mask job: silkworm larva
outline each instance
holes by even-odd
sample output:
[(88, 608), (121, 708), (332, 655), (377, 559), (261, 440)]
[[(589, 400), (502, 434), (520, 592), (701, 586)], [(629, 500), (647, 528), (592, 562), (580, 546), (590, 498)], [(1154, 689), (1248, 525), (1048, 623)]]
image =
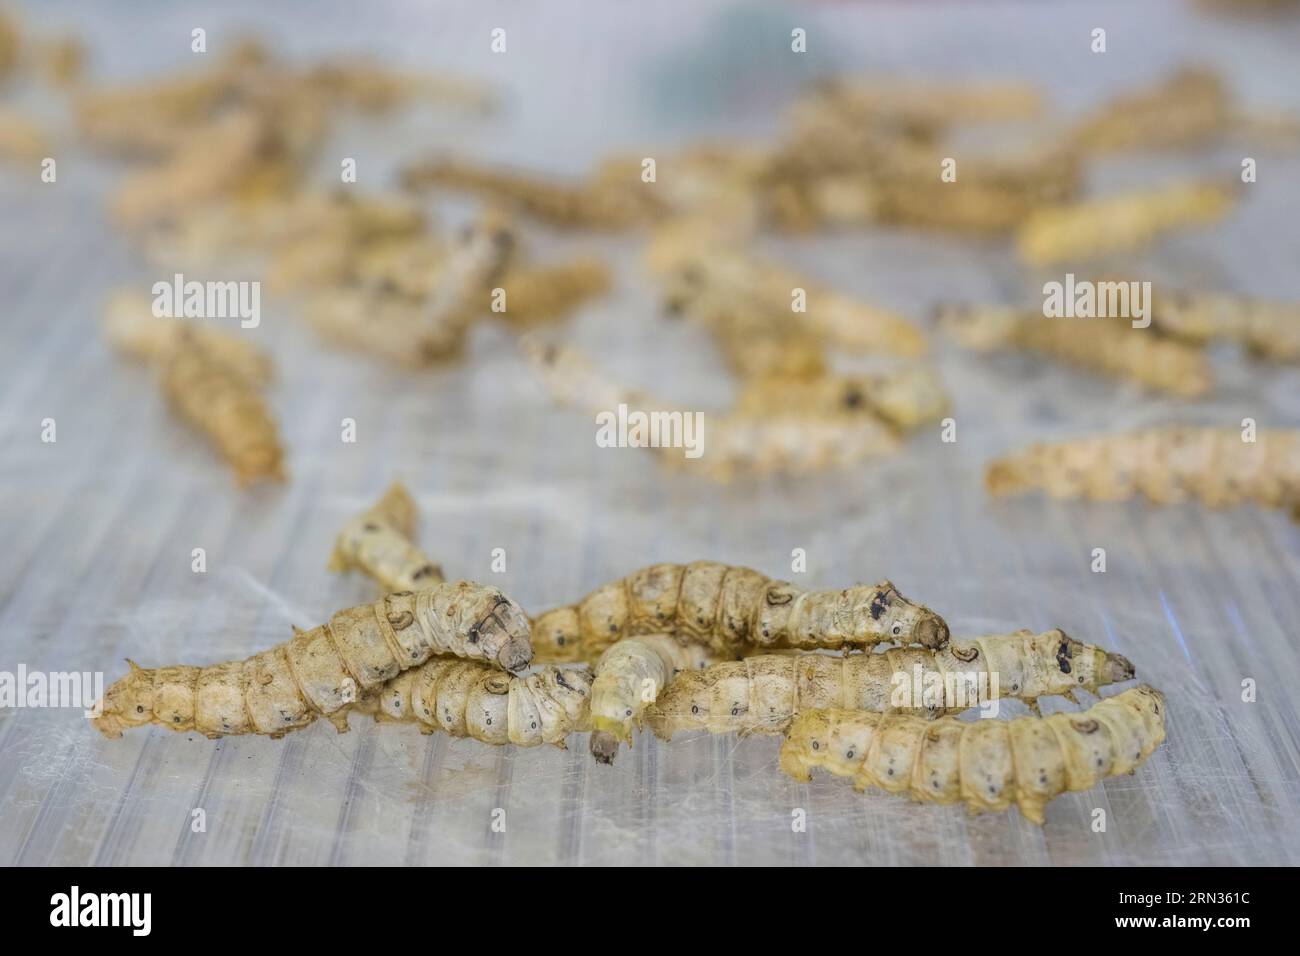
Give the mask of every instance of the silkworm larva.
[(491, 91), (479, 84), (455, 77), (395, 71), (373, 61), (352, 59), (322, 63), (311, 68), (303, 79), (321, 94), (365, 112), (383, 112), (416, 98), (463, 107), (487, 114), (497, 103)]
[(639, 721), (641, 714), (682, 671), (697, 670), (730, 658), (735, 654), (720, 654), (707, 645), (693, 641), (682, 642), (667, 634), (649, 634), (617, 640), (603, 652), (596, 666), (591, 699), (592, 734), (589, 748), (597, 761), (608, 764), (614, 761), (620, 741), (631, 745), (633, 724)]
[(1266, 302), (1233, 295), (1179, 292), (1155, 297), (1152, 304), (1151, 322), (1161, 333), (1194, 343), (1203, 343), (1215, 339), (1235, 340), (1256, 356), (1287, 362), (1300, 361), (1300, 306), (1294, 304)]
[(1213, 390), (1214, 382), (1211, 364), (1201, 348), (1165, 337), (1149, 329), (1133, 327), (1129, 318), (1049, 318), (1039, 313), (999, 307), (948, 308), (940, 310), (939, 323), (961, 344), (982, 353), (1014, 348), (1032, 352), (1101, 374), (1135, 381), (1145, 387), (1187, 397), (1201, 396)]
[(986, 471), (986, 485), (995, 496), (1038, 489), (1053, 497), (1117, 501), (1140, 495), (1160, 504), (1197, 500), (1215, 508), (1249, 501), (1271, 507), (1300, 507), (1300, 430), (1259, 430), (1253, 441), (1244, 441), (1242, 431), (1235, 429), (1173, 426), (1032, 445), (1019, 453), (993, 461)]
[[(753, 476), (775, 473), (794, 474), (814, 472), (866, 461), (894, 453), (900, 442), (890, 427), (867, 416), (816, 417), (794, 414), (755, 415), (734, 413), (702, 416), (698, 445), (700, 456), (688, 459), (680, 446), (653, 446), (664, 465), (685, 469), (714, 480), (727, 481), (739, 475)], [(611, 413), (621, 405), (645, 412), (680, 417), (684, 423), (693, 411), (676, 409), (645, 393), (616, 384), (603, 376), (586, 357), (572, 349), (549, 346), (527, 339), (520, 343), (542, 378), (543, 383), (557, 400), (595, 414)]]
[(949, 717), (933, 721), (905, 714), (871, 714), (841, 709), (809, 710), (797, 716), (781, 749), (780, 767), (797, 781), (808, 782), (815, 767), (839, 776), (852, 777), (856, 791), (873, 786), (895, 793), (908, 793), (920, 801), (944, 804), (963, 802), (974, 812), (1007, 810), (1014, 802), (1029, 821), (1042, 824), (1046, 803), (1063, 792), (1089, 790), (1104, 777), (1133, 772), (1165, 739), (1164, 695), (1145, 684), (1101, 701), (1084, 712), (1019, 718), (1009, 721), (984, 719), (968, 722)]
[(569, 184), (558, 182), (553, 177), (476, 165), (449, 158), (439, 158), (408, 167), (402, 171), (402, 184), (409, 189), (436, 187), (466, 190), (512, 205), (520, 212), (558, 227), (618, 229), (645, 223), (657, 217), (661, 211), (648, 188), (637, 179), (622, 187), (599, 181)]
[[(711, 249), (704, 254), (694, 256), (681, 265), (679, 297), (689, 301), (690, 287), (711, 292), (720, 302), (732, 301), (740, 309), (753, 308), (766, 311), (785, 320), (784, 325), (804, 325), (823, 339), (849, 349), (912, 357), (923, 355), (929, 347), (924, 334), (897, 314), (872, 306), (836, 292), (807, 277), (745, 254), (724, 253)], [(803, 289), (806, 297), (806, 312), (793, 312), (793, 294), (796, 289)]]
[(1097, 153), (1134, 149), (1155, 149), (1192, 146), (1216, 139), (1229, 128), (1233, 110), (1231, 100), (1220, 73), (1204, 67), (1181, 68), (1153, 86), (1128, 93), (1102, 105), (1096, 112), (1084, 118), (1070, 135), (1070, 142), (1076, 152)]
[(813, 94), (814, 101), (823, 102), (853, 121), (886, 118), (903, 118), (938, 128), (954, 123), (997, 122), (1031, 119), (1041, 114), (1044, 104), (1042, 89), (1017, 81), (965, 80), (955, 83), (934, 84), (913, 81), (840, 77), (819, 83)]
[[(882, 712), (900, 711), (930, 718), (984, 704), (992, 699), (1017, 698), (1035, 703), (1040, 696), (1069, 695), (1075, 688), (1095, 692), (1101, 686), (1131, 679), (1135, 673), (1129, 660), (1068, 637), (1060, 629), (1037, 634), (1028, 631), (952, 641), (944, 649), (898, 648), (879, 653), (844, 655), (754, 656), (679, 675), (646, 713), (646, 721), (657, 736), (669, 740), (675, 732), (700, 728), (715, 733), (781, 733), (802, 710), (833, 708)], [(900, 681), (905, 689), (910, 706), (896, 706), (894, 694)]]
[(532, 658), (529, 625), (523, 611), (497, 588), (462, 581), (386, 596), (378, 601), (337, 612), (327, 624), (295, 633), (293, 639), (245, 660), (200, 667), (178, 666), (147, 670), (132, 665), (131, 673), (108, 688), (96, 726), (107, 737), (119, 737), (122, 729), (154, 722), (178, 731), (196, 730), (208, 736), (254, 733), (276, 737), (312, 722), (319, 715), (346, 721), (343, 710), (406, 670), (424, 663), (433, 655), (452, 655), (489, 663), (511, 672), (526, 669)]
[(1165, 232), (1217, 222), (1232, 208), (1234, 196), (1231, 190), (1215, 184), (1193, 183), (1153, 191), (1137, 192), (1042, 208), (1030, 214), (1017, 232), (1018, 250), (1025, 261), (1037, 265), (1067, 262), (1110, 254), (1120, 254), (1146, 245)]
[(459, 737), (470, 737), (488, 744), (530, 746), (547, 743), (562, 747), (568, 734), (588, 730), (593, 677), (585, 670), (545, 666), (526, 676), (509, 676), (482, 663), (444, 658), (433, 660), (398, 675), (357, 707), (374, 711), (377, 720), (418, 721), (424, 734), (440, 730)]
[(283, 452), (274, 418), (255, 385), (197, 341), (181, 341), (165, 360), (162, 371), (162, 388), (169, 403), (179, 416), (204, 434), (234, 469), (240, 483), (245, 484), (264, 478), (284, 480)]
[(253, 385), (263, 386), (270, 382), (273, 374), (273, 365), (269, 355), (244, 338), (205, 326), (200, 321), (153, 316), (150, 296), (132, 289), (118, 289), (111, 294), (105, 311), (105, 331), (110, 343), (123, 353), (156, 365), (162, 365), (176, 349), (191, 340), (197, 343), (215, 360), (231, 368)]
[(498, 282), (506, 295), (503, 318), (515, 326), (529, 326), (564, 317), (588, 300), (605, 293), (610, 287), (610, 272), (603, 261), (589, 257), (553, 265), (516, 267), (507, 272)]
[(182, 213), (189, 207), (217, 197), (244, 183), (253, 167), (266, 160), (271, 136), (266, 117), (253, 110), (241, 110), (213, 120), (209, 127), (194, 132), (163, 163), (138, 173), (121, 187), (112, 201), (113, 214), (127, 226), (142, 226), (156, 220), (170, 218)]
[(429, 559), (412, 541), (417, 519), (415, 502), (403, 485), (395, 481), (373, 506), (349, 520), (338, 535), (328, 566), (332, 571), (361, 570), (377, 581), (386, 593), (416, 590), (445, 581), (441, 567)]
[(749, 646), (811, 648), (864, 647), (887, 641), (939, 649), (948, 643), (948, 627), (939, 615), (905, 597), (888, 580), (873, 586), (854, 586), (842, 590), (808, 591), (743, 567), (703, 561), (686, 564), (655, 564), (601, 587), (576, 604), (551, 610), (533, 619), (533, 637), (539, 658), (551, 661), (591, 660), (619, 638), (665, 632), (684, 642), (702, 643), (720, 654), (735, 654)]
[(941, 417), (947, 409), (949, 399), (936, 372), (929, 367), (908, 366), (877, 374), (853, 375), (830, 374), (807, 380), (790, 380), (777, 377), (757, 378), (743, 383), (734, 407), (735, 413), (754, 416), (793, 415), (815, 418), (848, 415), (876, 415), (900, 432), (907, 432)]
[(459, 353), (474, 317), (489, 308), (489, 286), (508, 260), (513, 246), (513, 235), (502, 227), (480, 222), (451, 250), (441, 267), (428, 295), (421, 301), (373, 287), (347, 286), (322, 293), (310, 302), (304, 315), (322, 334), (341, 345), (366, 351), (405, 365), (418, 366), (442, 360)]

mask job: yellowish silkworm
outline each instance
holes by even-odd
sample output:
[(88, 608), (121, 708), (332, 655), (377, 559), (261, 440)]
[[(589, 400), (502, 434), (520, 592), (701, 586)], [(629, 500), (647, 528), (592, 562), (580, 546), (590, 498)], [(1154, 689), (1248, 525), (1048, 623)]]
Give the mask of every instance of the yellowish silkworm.
[(599, 180), (577, 183), (564, 183), (551, 176), (474, 164), (443, 156), (410, 166), (402, 171), (402, 182), (406, 188), (415, 190), (433, 187), (471, 191), (491, 200), (509, 205), (519, 212), (561, 228), (621, 229), (646, 223), (661, 215), (661, 210), (649, 186), (636, 181), (620, 184)]
[(835, 648), (872, 646), (881, 642), (914, 643), (936, 649), (948, 644), (948, 626), (937, 613), (903, 596), (891, 582), (834, 590), (810, 591), (773, 579), (751, 569), (707, 561), (686, 564), (653, 564), (596, 590), (576, 604), (550, 610), (533, 620), (533, 639), (539, 659), (551, 661), (591, 661), (619, 638), (666, 632), (684, 642), (704, 644), (717, 653), (734, 655), (749, 647)]
[(610, 288), (611, 280), (608, 266), (600, 259), (581, 258), (552, 265), (520, 266), (508, 270), (499, 280), (499, 287), (506, 293), (501, 317), (513, 325), (522, 327), (544, 323), (566, 316), (588, 300), (603, 294)]
[(1152, 308), (1152, 323), (1161, 333), (1193, 343), (1203, 343), (1220, 339), (1237, 342), (1258, 357), (1288, 362), (1300, 362), (1300, 304), (1262, 301), (1235, 295), (1207, 293), (1177, 292), (1154, 297)]
[(588, 730), (593, 678), (587, 670), (544, 666), (525, 676), (511, 676), (482, 663), (441, 657), (404, 672), (358, 703), (354, 709), (374, 713), (375, 719), (417, 723), (424, 734), (440, 730), (456, 737), (469, 737), (491, 745), (511, 744), (527, 747), (550, 744), (563, 748), (569, 734)]
[(345, 722), (348, 708), (404, 671), (420, 665), (436, 655), (450, 655), (485, 662), (512, 673), (528, 667), (532, 657), (528, 620), (520, 608), (497, 589), (467, 581), (389, 595), (378, 601), (337, 612), (328, 623), (296, 634), (288, 641), (245, 660), (200, 667), (172, 666), (146, 670), (132, 664), (130, 673), (107, 689), (95, 726), (107, 737), (118, 737), (125, 728), (155, 723), (177, 731), (195, 730), (211, 737), (233, 734), (261, 734), (277, 737), (312, 723), (319, 715)]
[(369, 286), (350, 286), (324, 291), (310, 301), (304, 315), (319, 332), (340, 345), (374, 354), (404, 365), (419, 366), (445, 359), (459, 353), (475, 317), (488, 311), (490, 285), (505, 266), (513, 247), (513, 234), (489, 221), (476, 224), (448, 254), (426, 296), (418, 300), (395, 294), (391, 290)]
[(807, 710), (833, 708), (879, 712), (901, 712), (931, 718), (1010, 697), (1035, 703), (1040, 696), (1069, 695), (1078, 688), (1095, 693), (1099, 687), (1131, 679), (1135, 671), (1127, 659), (1072, 639), (1058, 629), (1038, 634), (1027, 631), (968, 639), (952, 639), (944, 649), (896, 648), (880, 653), (852, 654), (839, 657), (814, 654), (754, 656), (679, 675), (647, 711), (644, 719), (657, 736), (668, 740), (677, 732), (699, 729), (715, 733), (782, 733), (797, 714)]
[(677, 408), (655, 397), (610, 381), (584, 354), (573, 349), (540, 343), (529, 338), (520, 343), (549, 392), (560, 402), (593, 414), (613, 414), (621, 406), (676, 422), (701, 422), (693, 438), (699, 455), (687, 458), (682, 446), (667, 444), (649, 445), (663, 464), (719, 481), (728, 481), (740, 476), (811, 473), (884, 457), (897, 451), (900, 442), (893, 429), (873, 416), (816, 416), (786, 412), (758, 415), (741, 411), (714, 415)]
[(1196, 500), (1215, 508), (1249, 502), (1271, 507), (1291, 507), (1300, 519), (1300, 429), (1246, 430), (1208, 427), (1168, 426), (1033, 445), (1022, 451), (996, 460), (987, 467), (986, 482), (991, 494), (1002, 495), (1042, 490), (1052, 497), (1118, 501), (1141, 495), (1158, 504)]
[(1235, 201), (1233, 192), (1222, 186), (1206, 183), (1189, 183), (1146, 192), (1135, 192), (1043, 208), (1031, 213), (1017, 231), (1018, 250), (1026, 262), (1036, 265), (1070, 262), (1111, 254), (1125, 253), (1146, 245), (1167, 232), (1217, 222), (1230, 211)]
[(907, 432), (940, 418), (947, 411), (949, 399), (936, 372), (931, 367), (909, 365), (881, 373), (853, 375), (827, 374), (813, 379), (757, 378), (743, 382), (734, 406), (735, 413), (754, 417), (780, 415), (813, 418), (833, 418), (844, 416), (874, 415), (900, 432)]
[(1134, 327), (1129, 318), (1052, 318), (1037, 312), (1001, 307), (945, 307), (939, 314), (940, 325), (963, 346), (983, 353), (1018, 348), (1104, 375), (1135, 381), (1147, 388), (1192, 398), (1210, 393), (1214, 386), (1212, 367), (1202, 348), (1160, 335), (1152, 329)]
[(681, 641), (668, 634), (648, 634), (637, 637), (625, 637), (611, 644), (602, 654), (596, 666), (592, 690), (591, 710), (592, 734), (589, 748), (597, 761), (608, 764), (613, 762), (621, 742), (631, 745), (633, 725), (639, 721), (642, 714), (683, 671), (698, 670), (731, 658), (735, 654), (721, 654), (700, 641)]
[(415, 590), (444, 582), (442, 568), (426, 556), (413, 542), (417, 519), (416, 504), (406, 489), (400, 482), (394, 482), (374, 505), (348, 521), (338, 535), (328, 566), (332, 571), (360, 570), (373, 578), (386, 593)]
[(1233, 112), (1232, 101), (1220, 73), (1205, 67), (1183, 67), (1149, 87), (1126, 93), (1104, 104), (1095, 112), (1085, 117), (1069, 135), (1073, 150), (1086, 153), (1102, 153), (1133, 149), (1156, 149), (1194, 146), (1216, 139), (1229, 129)]
[(1045, 805), (1060, 793), (1088, 790), (1105, 777), (1133, 772), (1165, 740), (1165, 710), (1163, 694), (1143, 684), (1101, 701), (1084, 712), (1022, 717), (1007, 721), (984, 719), (966, 722), (949, 716), (933, 721), (906, 714), (874, 714), (842, 709), (808, 710), (795, 718), (780, 754), (781, 769), (798, 781), (808, 782), (815, 767), (852, 779), (856, 790), (874, 787), (937, 804), (965, 803), (972, 812), (1003, 811), (1015, 803), (1030, 822), (1043, 823)]

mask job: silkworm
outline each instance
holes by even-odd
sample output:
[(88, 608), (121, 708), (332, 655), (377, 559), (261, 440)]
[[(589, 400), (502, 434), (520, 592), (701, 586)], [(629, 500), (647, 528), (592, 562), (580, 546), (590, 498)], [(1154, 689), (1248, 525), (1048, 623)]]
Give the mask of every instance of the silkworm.
[(429, 292), (422, 300), (409, 298), (375, 287), (345, 287), (324, 292), (310, 300), (304, 314), (310, 323), (327, 338), (343, 346), (369, 352), (400, 364), (416, 367), (445, 359), (460, 352), (474, 317), (489, 307), (489, 286), (508, 261), (514, 243), (511, 232), (486, 221), (475, 225), (449, 252)]
[(529, 626), (523, 611), (498, 589), (467, 581), (388, 595), (378, 601), (336, 612), (328, 623), (306, 631), (296, 631), (292, 639), (245, 660), (200, 667), (176, 666), (145, 670), (133, 664), (130, 673), (107, 689), (95, 726), (107, 737), (119, 737), (124, 728), (154, 723), (179, 731), (195, 730), (208, 736), (254, 733), (277, 737), (311, 723), (318, 716), (347, 720), (340, 712), (406, 670), (424, 663), (433, 655), (452, 655), (486, 663), (513, 672), (527, 668), (532, 656)]
[(621, 229), (649, 222), (661, 213), (648, 185), (635, 180), (621, 186), (599, 181), (576, 183), (560, 183), (555, 177), (478, 165), (443, 156), (406, 167), (401, 174), (402, 183), (407, 189), (417, 190), (433, 187), (470, 191), (512, 207), (520, 213), (561, 228)]
[(1185, 341), (1198, 344), (1220, 339), (1237, 342), (1258, 357), (1289, 362), (1300, 362), (1300, 307), (1293, 303), (1265, 302), (1235, 295), (1204, 293), (1177, 292), (1154, 297), (1151, 315), (1153, 326), (1163, 334)]
[[(1135, 671), (1127, 659), (1072, 639), (1058, 629), (1039, 634), (1027, 631), (952, 641), (943, 649), (897, 648), (881, 653), (853, 654), (840, 657), (813, 654), (752, 656), (679, 675), (647, 711), (644, 719), (657, 736), (668, 740), (678, 731), (700, 729), (715, 733), (780, 733), (802, 711), (830, 708), (879, 712), (902, 712), (930, 718), (1005, 698), (1019, 698), (1034, 703), (1042, 696), (1071, 694), (1076, 688), (1095, 692), (1101, 686), (1131, 679)], [(901, 683), (906, 694), (895, 698)]]
[(153, 315), (151, 301), (148, 295), (133, 289), (118, 289), (110, 294), (105, 312), (105, 333), (111, 345), (122, 353), (155, 365), (161, 365), (179, 348), (189, 341), (196, 343), (214, 360), (230, 368), (254, 386), (263, 386), (269, 383), (273, 375), (273, 364), (269, 355), (243, 337), (223, 332), (202, 324), (200, 320), (187, 320)]
[[(784, 327), (803, 325), (825, 341), (848, 349), (917, 358), (927, 352), (928, 344), (924, 334), (899, 315), (843, 295), (810, 278), (749, 255), (709, 250), (685, 258), (678, 268), (674, 297), (686, 307), (703, 292), (711, 293), (704, 301), (733, 302), (732, 310), (760, 310), (782, 318)], [(796, 288), (805, 290), (806, 312), (792, 312), (792, 296)]]
[(1157, 149), (1193, 146), (1214, 140), (1229, 128), (1233, 111), (1232, 101), (1220, 73), (1205, 67), (1184, 67), (1149, 87), (1126, 93), (1106, 103), (1082, 120), (1068, 136), (1074, 150), (1085, 153), (1102, 153), (1133, 149)]
[[(811, 417), (807, 415), (780, 413), (762, 415), (738, 412), (715, 414), (700, 413), (699, 457), (687, 459), (681, 447), (653, 447), (663, 464), (724, 483), (740, 476), (812, 473), (892, 455), (899, 447), (898, 437), (885, 422), (862, 416)], [(588, 358), (574, 349), (547, 345), (527, 337), (520, 344), (555, 400), (594, 414), (611, 413), (622, 404), (631, 409), (683, 417), (697, 413), (672, 407), (653, 396), (615, 383), (600, 373)]]
[(755, 417), (781, 415), (815, 418), (833, 418), (839, 416), (875, 415), (899, 432), (907, 432), (941, 417), (947, 411), (949, 399), (936, 372), (928, 366), (909, 365), (881, 373), (856, 375), (827, 374), (813, 379), (756, 378), (743, 383), (733, 408), (736, 413)]
[(338, 535), (328, 566), (332, 571), (360, 570), (370, 576), (388, 593), (416, 590), (445, 581), (441, 567), (426, 556), (412, 541), (417, 519), (415, 502), (402, 484), (394, 482), (374, 505), (348, 521)]
[(262, 479), (284, 480), (283, 452), (274, 418), (255, 385), (198, 341), (185, 337), (171, 352), (162, 364), (162, 389), (170, 405), (178, 416), (203, 434), (233, 468), (241, 486)]
[(1007, 810), (1014, 802), (1029, 821), (1043, 823), (1045, 805), (1060, 793), (1088, 790), (1105, 777), (1132, 772), (1165, 740), (1164, 695), (1145, 684), (1101, 701), (1084, 712), (1018, 718), (1008, 721), (985, 719), (967, 722), (949, 716), (933, 721), (906, 714), (875, 714), (839, 709), (808, 710), (796, 717), (781, 749), (780, 768), (798, 781), (808, 782), (813, 768), (822, 768), (837, 776), (851, 777), (856, 791), (872, 786), (894, 793), (908, 793), (917, 800), (939, 804), (963, 802), (974, 812)]
[(590, 751), (598, 762), (608, 764), (613, 762), (621, 742), (631, 745), (632, 729), (648, 706), (684, 671), (697, 670), (734, 657), (734, 654), (720, 654), (705, 644), (695, 641), (680, 641), (668, 634), (648, 634), (617, 640), (602, 653), (596, 667), (592, 686)]
[(513, 744), (528, 747), (549, 743), (563, 748), (568, 734), (589, 730), (592, 677), (585, 669), (563, 669), (546, 665), (525, 676), (510, 676), (479, 662), (440, 658), (403, 672), (358, 704), (357, 709), (374, 713), (376, 719), (418, 723), (423, 734), (440, 730), (457, 737), (470, 737), (491, 745)]
[(1055, 443), (1039, 443), (990, 463), (986, 472), (986, 487), (997, 496), (1038, 489), (1055, 498), (1081, 498), (1113, 502), (1141, 495), (1158, 504), (1197, 500), (1213, 508), (1250, 502), (1266, 506), (1295, 508), (1300, 518), (1300, 430), (1258, 430), (1253, 441), (1245, 441), (1239, 429), (1168, 426), (1123, 433), (1092, 436)]
[(533, 637), (539, 658), (551, 661), (590, 661), (620, 638), (656, 633), (669, 633), (681, 641), (705, 645), (720, 655), (735, 654), (748, 647), (838, 648), (871, 646), (881, 642), (914, 643), (937, 649), (948, 643), (948, 628), (942, 618), (931, 610), (904, 597), (890, 581), (838, 590), (809, 591), (746, 568), (702, 560), (692, 564), (653, 564), (595, 590), (577, 604), (553, 609), (534, 618)]
[(1166, 232), (1216, 222), (1228, 213), (1234, 202), (1233, 192), (1219, 185), (1204, 183), (1189, 183), (1152, 191), (1136, 192), (1043, 208), (1031, 213), (1017, 231), (1017, 244), (1021, 257), (1030, 264), (1043, 265), (1127, 252), (1144, 246)]
[(135, 175), (120, 187), (111, 201), (113, 215), (124, 225), (136, 227), (181, 215), (190, 207), (226, 194), (237, 187), (246, 185), (255, 166), (268, 161), (274, 134), (264, 115), (250, 109), (235, 111), (213, 120), (209, 126), (195, 131), (164, 161)]
[(846, 119), (865, 120), (883, 118), (903, 118), (937, 129), (953, 123), (996, 122), (1031, 119), (1041, 114), (1045, 105), (1041, 88), (1019, 81), (976, 80), (966, 79), (956, 83), (929, 83), (911, 80), (849, 77), (845, 75), (818, 83), (811, 97), (846, 115)]
[(588, 300), (608, 291), (611, 281), (609, 269), (603, 261), (591, 258), (580, 258), (569, 262), (538, 266), (520, 266), (508, 270), (499, 282), (506, 296), (502, 318), (516, 326), (530, 326), (550, 321), (567, 315)]
[(1166, 337), (1150, 329), (1133, 327), (1129, 318), (1050, 318), (1037, 312), (998, 307), (945, 307), (939, 313), (939, 324), (963, 346), (983, 353), (1018, 348), (1107, 376), (1135, 381), (1147, 388), (1186, 397), (1201, 397), (1214, 389), (1214, 376), (1209, 360), (1201, 348)]

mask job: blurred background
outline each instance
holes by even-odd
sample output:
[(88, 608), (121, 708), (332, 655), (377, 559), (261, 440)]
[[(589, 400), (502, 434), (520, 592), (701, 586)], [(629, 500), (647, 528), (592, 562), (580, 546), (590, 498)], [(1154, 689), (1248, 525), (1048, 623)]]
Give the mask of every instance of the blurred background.
[[(850, 73), (962, 87), (974, 79), (1032, 83), (1047, 108), (1014, 127), (964, 131), (978, 150), (1051, 138), (1104, 103), (1192, 65), (1217, 71), (1237, 102), (1262, 114), (1300, 116), (1295, 64), (1300, 16), (1156, 0), (1146, 3), (670, 3), (647, 5), (464, 3), (4, 3), (26, 53), (0, 87), (0, 116), (36, 125), (0, 138), (0, 394), (0, 669), (96, 670), (112, 682), (128, 656), (146, 666), (242, 658), (373, 594), (367, 580), (328, 573), (325, 563), (340, 525), (400, 477), (421, 506), (420, 543), (449, 573), (498, 585), (532, 611), (575, 600), (599, 584), (656, 561), (724, 560), (787, 578), (793, 549), (806, 550), (809, 588), (888, 578), (944, 615), (957, 635), (1055, 627), (1127, 655), (1170, 702), (1169, 740), (1138, 773), (1053, 802), (1043, 829), (1012, 813), (979, 819), (818, 778), (804, 787), (777, 772), (778, 739), (689, 736), (662, 745), (643, 733), (613, 767), (594, 766), (583, 742), (567, 750), (499, 748), (357, 720), (344, 736), (322, 723), (277, 742), (143, 730), (106, 742), (73, 710), (0, 709), (0, 861), (7, 863), (308, 863), (1271, 864), (1300, 862), (1300, 729), (1294, 623), (1300, 616), (1300, 531), (1279, 512), (989, 499), (982, 484), (988, 459), (1034, 440), (1176, 422), (1300, 427), (1300, 367), (1254, 363), (1232, 350), (1214, 349), (1214, 393), (1188, 401), (1025, 355), (972, 355), (932, 330), (933, 310), (950, 301), (1039, 307), (1042, 282), (1067, 270), (1026, 266), (1006, 231), (980, 235), (898, 221), (831, 229), (758, 228), (751, 243), (767, 259), (896, 313), (930, 334), (933, 364), (948, 394), (958, 440), (942, 443), (937, 421), (915, 431), (895, 456), (822, 472), (742, 476), (728, 484), (662, 466), (650, 451), (596, 447), (589, 413), (557, 404), (521, 355), (508, 323), (476, 321), (454, 359), (414, 370), (331, 344), (299, 316), (314, 272), (291, 295), (263, 294), (261, 325), (250, 336), (277, 364), (266, 398), (279, 424), (289, 481), (238, 488), (216, 454), (170, 413), (149, 370), (114, 353), (102, 327), (113, 289), (146, 290), (181, 266), (170, 234), (125, 225), (111, 210), (124, 182), (150, 169), (88, 137), (77, 103), (99, 90), (184, 75), (254, 37), (277, 58), (301, 67), (357, 54), (389, 67), (448, 74), (493, 94), (492, 111), (418, 100), (384, 112), (332, 111), (300, 175), (333, 190), (341, 157), (355, 158), (361, 192), (397, 192), (402, 170), (436, 152), (578, 182), (609, 156), (673, 156), (695, 144), (788, 142), (795, 103), (821, 80)], [(1229, 138), (1183, 150), (1127, 150), (1088, 158), (1080, 191), (1091, 196), (1200, 178), (1237, 181), (1242, 156), (1258, 154), (1259, 176), (1214, 227), (1185, 230), (1103, 264), (1158, 283), (1292, 301), (1300, 299), (1300, 148), (1253, 150)], [(707, 332), (665, 314), (663, 283), (644, 266), (644, 231), (561, 229), (524, 218), (520, 241), (542, 261), (594, 256), (609, 266), (611, 287), (541, 333), (583, 350), (615, 379), (690, 408), (727, 408), (737, 384)], [(427, 190), (414, 198), (443, 235), (474, 221), (483, 205), (462, 191)], [(266, 263), (225, 262), (191, 276), (269, 282)], [(59, 38), (85, 45), (84, 73), (60, 69)], [(807, 30), (807, 53), (791, 53), (791, 29)], [(807, 809), (807, 833), (791, 832), (791, 809)], [(41, 181), (42, 158), (57, 159), (57, 181)], [(207, 573), (192, 573), (192, 548), (207, 552)], [(1244, 678), (1259, 682), (1258, 701), (1242, 703)], [(1089, 568), (1096, 547), (1108, 551), (1106, 574)], [(357, 441), (340, 442), (340, 422), (355, 419)], [(193, 29), (206, 30), (207, 54), (191, 51)], [(1090, 829), (1095, 807), (1107, 810), (1107, 832)], [(57, 421), (57, 442), (40, 440), (45, 418)], [(507, 809), (507, 831), (490, 828), (496, 807)], [(191, 830), (193, 809), (205, 809), (207, 832)], [(1097, 27), (1106, 30), (1106, 53), (1089, 49)], [(490, 49), (495, 28), (506, 30), (506, 52)]]

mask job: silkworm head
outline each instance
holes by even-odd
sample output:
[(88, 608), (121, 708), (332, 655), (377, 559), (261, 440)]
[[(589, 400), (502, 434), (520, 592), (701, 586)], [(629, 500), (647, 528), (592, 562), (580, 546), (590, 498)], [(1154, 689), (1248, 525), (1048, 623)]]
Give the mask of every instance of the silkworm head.
[(105, 736), (112, 738), (120, 736), (122, 729), (147, 724), (152, 720), (154, 707), (153, 672), (139, 668), (135, 663), (129, 661), (131, 672), (108, 688), (102, 703), (102, 714), (92, 722)]
[(943, 619), (927, 607), (914, 603), (901, 594), (890, 582), (883, 582), (875, 587), (850, 589), (847, 593), (852, 616), (851, 632), (856, 643), (873, 643), (883, 640), (905, 645), (916, 643), (930, 649), (937, 649), (947, 646), (950, 631)]
[(471, 629), (471, 640), (480, 644), (486, 658), (496, 661), (506, 672), (517, 673), (527, 668), (532, 660), (531, 632), (527, 616), (519, 606), (503, 595), (498, 594), (494, 605)]

